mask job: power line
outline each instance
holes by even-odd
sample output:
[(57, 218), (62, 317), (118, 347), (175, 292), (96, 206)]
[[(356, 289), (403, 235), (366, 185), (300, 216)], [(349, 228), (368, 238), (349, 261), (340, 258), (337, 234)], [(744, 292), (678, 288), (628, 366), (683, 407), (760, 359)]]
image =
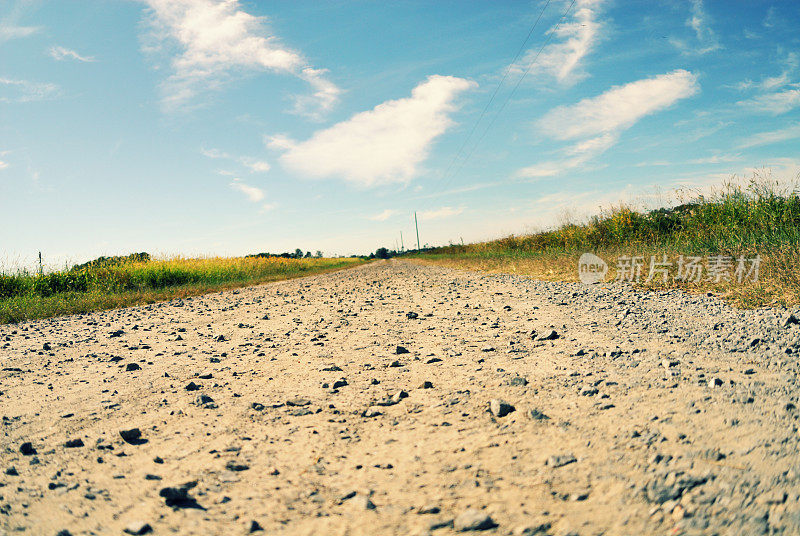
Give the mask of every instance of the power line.
[(516, 62), (522, 52), (524, 51), (527, 44), (540, 21), (551, 0), (547, 0), (539, 15), (530, 29), (524, 41), (515, 55), (511, 62), (507, 67), (501, 79), (494, 90), (475, 123), (473, 125), (469, 133), (457, 151), (455, 155), (446, 169), (440, 180), (446, 180), (451, 169), (469, 142), (486, 113), (491, 106), (495, 98), (510, 72), (512, 67)]
[(574, 6), (577, 0), (572, 0), (570, 4), (556, 25), (550, 32), (542, 45), (505, 100), (495, 114), (481, 136), (463, 160), (456, 171), (444, 182), (445, 187), (451, 178), (457, 176), (477, 149), (513, 96), (524, 79), (537, 61), (543, 50), (548, 44)]

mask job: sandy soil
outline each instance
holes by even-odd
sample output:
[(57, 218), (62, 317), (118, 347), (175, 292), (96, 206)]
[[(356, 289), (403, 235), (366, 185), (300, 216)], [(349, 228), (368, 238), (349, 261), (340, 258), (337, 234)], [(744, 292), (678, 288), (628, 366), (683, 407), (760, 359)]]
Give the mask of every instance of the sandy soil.
[(618, 286), (587, 287), (454, 271), (393, 260), (329, 274), (148, 306), (0, 327), (2, 441), (0, 445), (0, 534), (259, 534), (448, 534), (463, 530), (487, 530), (489, 534), (800, 534), (800, 476), (797, 422), (798, 325), (783, 311), (734, 311), (712, 297), (690, 297), (677, 292), (645, 293)]

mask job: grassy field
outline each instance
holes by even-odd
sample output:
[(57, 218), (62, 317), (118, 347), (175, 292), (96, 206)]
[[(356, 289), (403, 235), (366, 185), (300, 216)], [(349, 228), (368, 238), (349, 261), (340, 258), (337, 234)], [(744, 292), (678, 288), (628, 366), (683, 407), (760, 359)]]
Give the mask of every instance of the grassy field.
[[(614, 207), (582, 223), (571, 223), (552, 230), (521, 236), (512, 236), (484, 243), (438, 248), (415, 256), (421, 261), (459, 268), (526, 275), (545, 280), (578, 281), (578, 262), (582, 253), (591, 252), (603, 258), (609, 266), (605, 282), (619, 278), (631, 280), (633, 262), (628, 257), (640, 257), (641, 276), (635, 284), (658, 288), (683, 288), (692, 292), (713, 292), (724, 296), (736, 305), (749, 308), (770, 305), (797, 305), (800, 301), (800, 199), (794, 187), (761, 180), (753, 180), (745, 185), (729, 183), (710, 195), (695, 197), (675, 207), (644, 211), (625, 206)], [(701, 266), (699, 274), (688, 269), (689, 257), (699, 257), (695, 263)], [(652, 260), (654, 277), (647, 282)], [(754, 263), (758, 265), (758, 277), (751, 271)]]
[(298, 277), (348, 268), (367, 262), (359, 258), (316, 258), (290, 259), (278, 257), (219, 258), (151, 260), (140, 260), (134, 255), (127, 259), (113, 259), (102, 262), (89, 263), (69, 270), (41, 274), (0, 274), (0, 324), (134, 305), (138, 305), (238, 287)]

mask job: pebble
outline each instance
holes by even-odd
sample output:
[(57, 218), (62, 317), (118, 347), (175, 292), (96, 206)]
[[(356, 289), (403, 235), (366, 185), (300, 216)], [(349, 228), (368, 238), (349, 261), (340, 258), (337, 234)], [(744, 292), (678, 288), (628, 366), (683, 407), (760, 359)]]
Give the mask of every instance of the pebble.
[(489, 409), (492, 415), (496, 417), (501, 418), (515, 411), (515, 407), (509, 403), (503, 400), (499, 399), (492, 399), (489, 403)]
[(573, 455), (569, 454), (563, 455), (553, 455), (549, 457), (546, 461), (546, 465), (550, 467), (557, 468), (576, 462), (577, 460)]
[(81, 438), (75, 438), (77, 439), (72, 439), (65, 442), (64, 446), (68, 448), (74, 448), (81, 447), (85, 446)]
[(119, 433), (123, 440), (128, 443), (133, 444), (137, 444), (141, 443), (141, 437), (142, 435), (140, 429), (136, 428), (131, 428), (133, 429), (121, 430), (120, 429)]
[(399, 355), (403, 354), (407, 354), (410, 353), (408, 349), (402, 346), (398, 345), (395, 350), (395, 354)]
[(148, 534), (153, 531), (152, 527), (148, 523), (141, 521), (133, 521), (126, 526), (123, 530), (125, 533), (138, 536)]
[(126, 371), (132, 371), (141, 370), (141, 366), (136, 363), (128, 363), (126, 366)]
[(31, 442), (25, 442), (20, 445), (19, 452), (23, 455), (27, 456), (31, 455), (35, 455), (37, 452), (33, 446)]
[(561, 336), (554, 330), (549, 330), (545, 332), (544, 333), (544, 334), (539, 337), (538, 340), (543, 341), (554, 340), (559, 338)]
[(489, 530), (497, 526), (493, 519), (487, 514), (481, 511), (473, 509), (468, 509), (454, 518), (453, 525), (454, 530), (461, 532)]

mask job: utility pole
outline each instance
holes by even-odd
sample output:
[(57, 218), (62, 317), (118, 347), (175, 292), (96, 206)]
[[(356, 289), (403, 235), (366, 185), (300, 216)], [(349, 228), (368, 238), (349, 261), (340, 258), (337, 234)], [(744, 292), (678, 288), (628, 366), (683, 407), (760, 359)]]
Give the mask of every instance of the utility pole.
[(400, 231), (401, 250), (402, 253), (404, 250), (403, 238), (402, 231)]
[(42, 255), (41, 251), (40, 250), (38, 254), (39, 262), (39, 274), (40, 276), (43, 275)]
[(415, 210), (414, 215), (415, 219), (415, 223), (417, 242), (417, 249), (419, 252), (420, 248), (419, 233), (418, 229), (417, 214)]

